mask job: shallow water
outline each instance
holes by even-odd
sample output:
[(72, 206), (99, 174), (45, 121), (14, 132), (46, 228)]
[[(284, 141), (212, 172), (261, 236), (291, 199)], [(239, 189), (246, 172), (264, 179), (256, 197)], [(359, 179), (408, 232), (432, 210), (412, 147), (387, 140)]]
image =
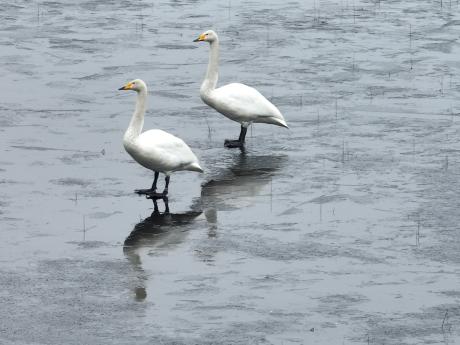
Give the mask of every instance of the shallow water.
[[(0, 343), (5, 344), (453, 344), (460, 341), (460, 255), (459, 212), (460, 168), (460, 121), (459, 6), (457, 1), (395, 1), (195, 1), (17, 1), (0, 6), (1, 88), (0, 117), (0, 228)], [(170, 214), (163, 214), (164, 204), (159, 200), (157, 214), (151, 201), (135, 195), (133, 189), (150, 187), (152, 174), (135, 164), (122, 148), (121, 139), (132, 111), (135, 95), (115, 90), (132, 78), (143, 78), (151, 88), (146, 128), (159, 127), (183, 138), (200, 158), (206, 174), (180, 173), (172, 175), (169, 202)], [(222, 140), (238, 136), (239, 127), (203, 104), (197, 93), (207, 65), (208, 47), (191, 41), (207, 28), (215, 28), (221, 36), (220, 84), (237, 80), (254, 86), (281, 108), (291, 129), (256, 124), (248, 133), (247, 152), (224, 149)]]

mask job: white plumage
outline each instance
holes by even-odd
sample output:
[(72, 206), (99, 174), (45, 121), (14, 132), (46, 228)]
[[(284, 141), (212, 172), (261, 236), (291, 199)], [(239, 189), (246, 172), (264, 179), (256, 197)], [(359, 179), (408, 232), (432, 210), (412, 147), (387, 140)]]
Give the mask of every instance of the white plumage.
[(138, 193), (152, 195), (156, 194), (156, 185), (159, 171), (166, 175), (166, 184), (165, 189), (161, 195), (166, 195), (168, 191), (169, 176), (172, 172), (184, 170), (202, 172), (203, 171), (196, 156), (185, 142), (179, 138), (162, 130), (156, 129), (146, 131), (142, 133), (147, 97), (147, 86), (141, 79), (135, 79), (124, 86), (119, 90), (133, 90), (137, 92), (136, 108), (133, 114), (129, 125), (124, 135), (123, 143), (126, 150), (137, 163), (155, 172), (155, 179), (151, 189), (137, 190)]
[(210, 51), (209, 62), (206, 75), (200, 89), (200, 94), (202, 101), (228, 118), (241, 124), (241, 131), (239, 139), (231, 141), (226, 140), (226, 147), (242, 147), (244, 143), (247, 127), (252, 123), (263, 123), (272, 124), (288, 128), (287, 124), (281, 112), (256, 89), (240, 83), (233, 83), (217, 88), (218, 74), (219, 46), (219, 40), (217, 35), (214, 31), (210, 30), (200, 35), (195, 41), (205, 41), (210, 43)]
[(161, 172), (167, 175), (175, 171), (184, 170), (203, 172), (198, 162), (197, 158), (186, 143), (181, 139), (162, 130), (155, 129), (144, 132), (132, 141), (130, 138), (124, 138), (123, 143), (126, 150), (136, 162), (148, 169), (155, 171)]
[(246, 123), (263, 123), (272, 124), (285, 127), (288, 127), (281, 112), (257, 90), (244, 84), (238, 83), (233, 83), (214, 89), (210, 94), (204, 93), (202, 95), (203, 101), (230, 119), (241, 124)]

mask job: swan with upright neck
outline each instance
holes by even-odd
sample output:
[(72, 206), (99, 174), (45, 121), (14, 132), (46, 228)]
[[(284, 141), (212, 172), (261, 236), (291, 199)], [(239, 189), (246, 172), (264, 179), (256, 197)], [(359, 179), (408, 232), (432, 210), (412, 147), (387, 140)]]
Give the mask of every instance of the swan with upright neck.
[(219, 50), (219, 37), (214, 31), (210, 30), (201, 34), (194, 42), (208, 42), (210, 46), (209, 62), (205, 78), (200, 89), (200, 94), (202, 101), (228, 118), (241, 124), (241, 132), (238, 140), (225, 140), (225, 146), (230, 148), (237, 147), (243, 147), (248, 126), (253, 123), (264, 123), (271, 124), (288, 128), (287, 124), (281, 112), (256, 89), (240, 83), (233, 83), (217, 88), (218, 76)]
[[(162, 130), (155, 129), (142, 132), (148, 92), (145, 82), (139, 79), (136, 79), (124, 85), (118, 90), (131, 90), (137, 92), (136, 106), (129, 125), (124, 135), (123, 140), (124, 148), (136, 162), (148, 169), (155, 171), (154, 179), (151, 189), (146, 189), (136, 190), (136, 193), (146, 195), (152, 198), (160, 198), (167, 197), (170, 177), (172, 172), (185, 170), (199, 172), (203, 172), (196, 156), (185, 142), (179, 138)], [(163, 193), (156, 193), (157, 183), (160, 172), (165, 174), (165, 187)]]

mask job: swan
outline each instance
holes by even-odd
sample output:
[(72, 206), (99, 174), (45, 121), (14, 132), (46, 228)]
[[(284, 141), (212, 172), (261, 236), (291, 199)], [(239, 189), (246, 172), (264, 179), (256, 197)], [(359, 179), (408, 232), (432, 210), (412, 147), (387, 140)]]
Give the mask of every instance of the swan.
[[(137, 92), (136, 106), (129, 125), (123, 137), (123, 144), (125, 149), (136, 162), (148, 169), (154, 171), (154, 180), (150, 189), (135, 190), (136, 193), (146, 195), (151, 198), (162, 198), (167, 196), (171, 172), (186, 170), (198, 172), (203, 172), (203, 171), (196, 156), (185, 142), (181, 139), (160, 129), (155, 129), (142, 132), (146, 107), (147, 93), (148, 95), (146, 83), (140, 79), (136, 79), (119, 88), (119, 90), (132, 90)], [(160, 172), (165, 175), (165, 187), (162, 193), (156, 193), (157, 182)]]
[(264, 123), (276, 125), (287, 128), (289, 128), (283, 116), (276, 106), (269, 101), (260, 93), (256, 89), (240, 83), (233, 83), (217, 88), (216, 87), (218, 79), (219, 43), (218, 35), (213, 30), (208, 30), (200, 35), (194, 42), (210, 42), (210, 49), (209, 62), (205, 78), (200, 89), (200, 96), (203, 102), (228, 118), (241, 124), (241, 130), (238, 140), (225, 140), (225, 147), (231, 148), (244, 146), (245, 138), (248, 126), (252, 123)]

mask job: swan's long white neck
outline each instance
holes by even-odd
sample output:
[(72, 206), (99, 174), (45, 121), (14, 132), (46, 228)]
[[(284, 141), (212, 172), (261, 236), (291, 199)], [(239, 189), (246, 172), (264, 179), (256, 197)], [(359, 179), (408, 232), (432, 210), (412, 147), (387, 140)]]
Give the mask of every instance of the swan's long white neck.
[(215, 89), (217, 84), (218, 78), (218, 74), (219, 52), (219, 40), (216, 38), (214, 41), (210, 42), (209, 62), (205, 78), (201, 86), (201, 93), (206, 94), (211, 91)]
[(143, 128), (144, 120), (144, 116), (146, 108), (147, 90), (143, 89), (137, 93), (137, 97), (135, 110), (132, 116), (129, 126), (124, 135), (124, 141), (131, 141), (138, 137), (141, 133)]

